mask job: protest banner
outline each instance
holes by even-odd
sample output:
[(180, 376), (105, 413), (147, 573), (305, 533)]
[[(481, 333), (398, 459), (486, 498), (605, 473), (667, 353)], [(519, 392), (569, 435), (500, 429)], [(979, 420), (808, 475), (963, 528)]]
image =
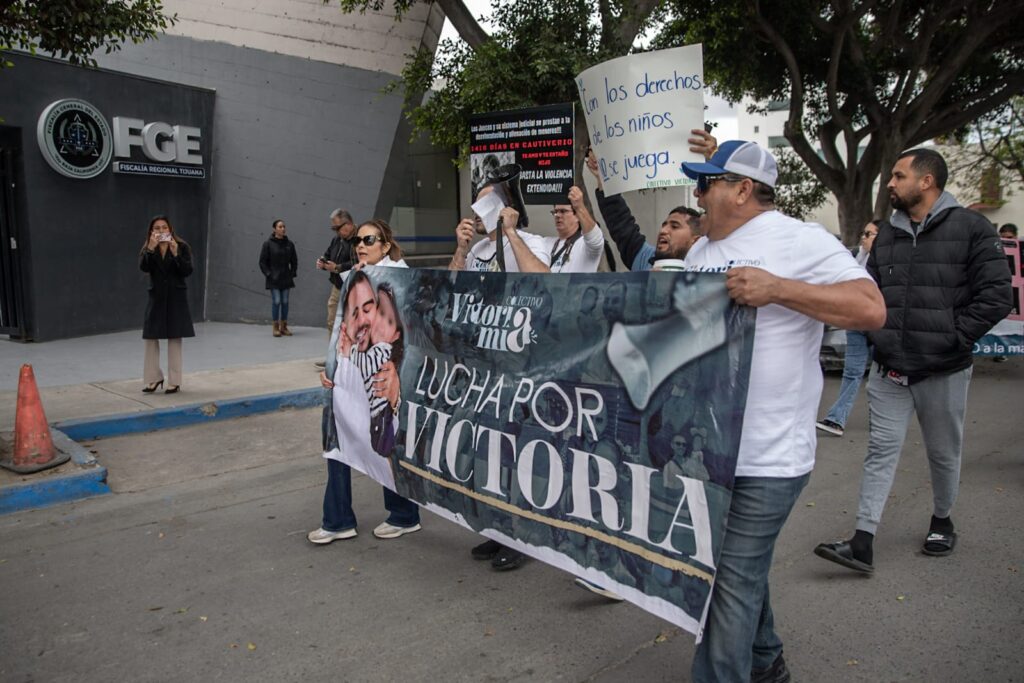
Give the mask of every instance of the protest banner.
[[(756, 310), (735, 305), (725, 292), (724, 275), (674, 272), (550, 275), (458, 272), (369, 267), (347, 278), (325, 371), (335, 381), (324, 409), (324, 456), (345, 462), (438, 515), (614, 591), (647, 610), (697, 634), (704, 617), (725, 529), (746, 401)], [(374, 373), (388, 360), (397, 366), (401, 390), (388, 399), (368, 398)]]
[(577, 76), (576, 82), (606, 194), (613, 195), (630, 190), (693, 184), (682, 172), (680, 164), (685, 161), (704, 161), (700, 156), (689, 151), (687, 140), (690, 130), (704, 126), (704, 79), (701, 44), (619, 57), (589, 68)]
[(995, 356), (1024, 355), (1024, 313), (1021, 306), (1024, 295), (1024, 278), (1021, 271), (1021, 241), (1003, 238), (1002, 242), (1011, 273), (1011, 283), (1013, 302), (1011, 313), (975, 343), (973, 350), (974, 355)]
[(488, 173), (501, 166), (515, 163), (523, 168), (520, 178), (525, 204), (545, 204), (568, 203), (567, 194), (574, 182), (574, 114), (572, 102), (529, 108), (471, 115), (470, 120), (470, 165), (472, 194), (473, 198), (486, 182)]

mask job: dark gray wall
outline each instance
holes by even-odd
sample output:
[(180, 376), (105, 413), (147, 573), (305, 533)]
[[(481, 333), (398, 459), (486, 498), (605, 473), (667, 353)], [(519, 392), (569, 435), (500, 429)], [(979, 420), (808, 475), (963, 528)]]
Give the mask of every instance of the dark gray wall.
[(168, 213), (177, 232), (194, 247), (196, 269), (190, 280), (190, 303), (195, 319), (201, 319), (203, 308), (208, 209), (209, 180), (140, 177), (114, 174), (109, 168), (96, 178), (85, 180), (67, 178), (52, 169), (41, 154), (35, 137), (38, 118), (47, 105), (61, 98), (80, 98), (94, 105), (109, 120), (118, 115), (201, 127), (205, 145), (212, 143), (214, 96), (210, 91), (122, 75), (102, 70), (85, 69), (48, 59), (8, 54), (15, 67), (0, 72), (0, 114), (4, 125), (21, 131), (23, 185), (26, 207), (19, 217), (20, 244), (29, 313), (29, 336), (39, 341), (141, 327), (146, 299), (146, 276), (138, 270), (138, 253), (146, 237), (150, 216)]
[(272, 219), (283, 218), (299, 252), (299, 276), (291, 296), (290, 323), (323, 325), (329, 285), (325, 274), (314, 269), (315, 258), (324, 251), (333, 235), (328, 229), (330, 212), (337, 207), (349, 209), (357, 221), (373, 217), (403, 105), (398, 95), (383, 96), (380, 89), (394, 77), (381, 73), (178, 36), (162, 36), (159, 40), (125, 48), (119, 54), (98, 57), (104, 67), (216, 89), (217, 96), (211, 216), (207, 318), (225, 321), (264, 321), (270, 319), (270, 300), (257, 264), (260, 247), (270, 233)]

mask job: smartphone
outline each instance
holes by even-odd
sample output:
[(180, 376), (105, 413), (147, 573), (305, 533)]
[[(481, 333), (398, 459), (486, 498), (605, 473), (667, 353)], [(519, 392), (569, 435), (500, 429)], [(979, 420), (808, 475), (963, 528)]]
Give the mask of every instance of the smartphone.
[(172, 236), (168, 233), (162, 233), (158, 239), (158, 241), (163, 242), (168, 242), (173, 240)]

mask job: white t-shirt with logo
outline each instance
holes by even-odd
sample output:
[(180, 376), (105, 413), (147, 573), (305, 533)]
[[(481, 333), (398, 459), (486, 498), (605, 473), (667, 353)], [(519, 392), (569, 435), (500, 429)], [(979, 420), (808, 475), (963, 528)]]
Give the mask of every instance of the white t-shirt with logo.
[(556, 236), (545, 238), (549, 256), (551, 272), (556, 273), (584, 273), (597, 272), (604, 250), (604, 236), (600, 226), (596, 226), (588, 232), (584, 233), (574, 241), (570, 248), (562, 250), (566, 242)]
[[(824, 323), (779, 305), (767, 305), (757, 310), (750, 381), (736, 471), (736, 476), (792, 478), (813, 470), (816, 444), (815, 420), (823, 384), (819, 360)], [(701, 272), (724, 272), (732, 267), (749, 266), (762, 268), (777, 276), (819, 285), (871, 278), (838, 239), (819, 225), (801, 222), (771, 210), (749, 221), (722, 240), (701, 239), (691, 248), (685, 260), (686, 270)]]
[[(471, 249), (467, 256), (465, 271), (498, 271), (499, 267), (496, 255), (496, 247), (497, 239), (492, 240), (488, 237), (477, 242)], [(546, 238), (517, 229), (518, 234), (533, 254), (546, 265), (550, 265), (550, 252), (546, 250)], [(516, 273), (520, 272), (512, 247), (507, 240), (503, 240), (505, 257), (506, 272)]]

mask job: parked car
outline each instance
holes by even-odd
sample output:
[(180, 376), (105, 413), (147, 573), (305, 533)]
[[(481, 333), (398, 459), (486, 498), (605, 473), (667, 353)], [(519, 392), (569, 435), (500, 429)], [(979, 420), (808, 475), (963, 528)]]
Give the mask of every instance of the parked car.
[(847, 343), (845, 330), (826, 324), (819, 355), (820, 364), (824, 372), (836, 371), (842, 372), (844, 367), (846, 347)]

